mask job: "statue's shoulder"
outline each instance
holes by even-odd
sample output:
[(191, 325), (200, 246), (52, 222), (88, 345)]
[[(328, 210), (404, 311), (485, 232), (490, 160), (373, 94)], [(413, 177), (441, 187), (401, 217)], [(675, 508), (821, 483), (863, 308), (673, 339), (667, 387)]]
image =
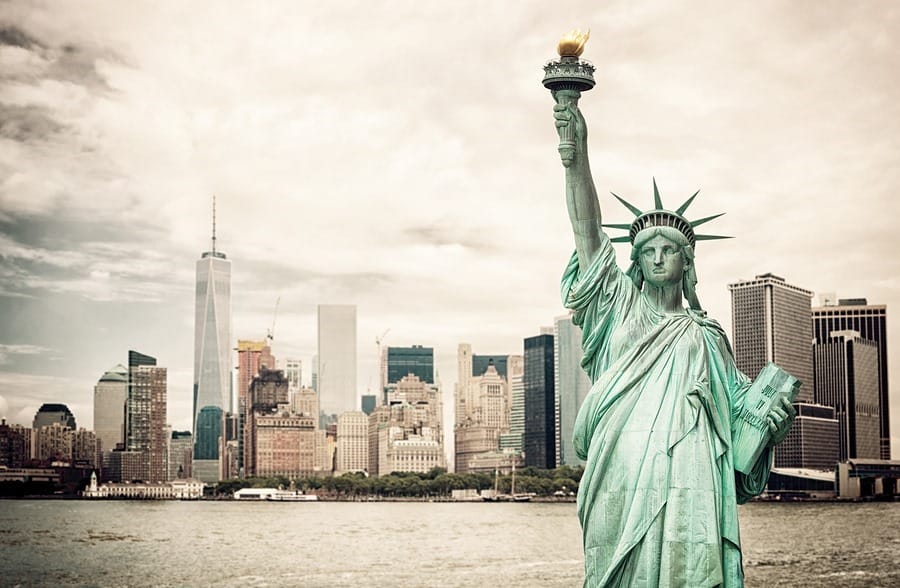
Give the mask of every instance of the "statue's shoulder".
[(692, 309), (688, 309), (688, 314), (698, 325), (702, 327), (707, 338), (711, 342), (717, 344), (715, 346), (727, 348), (730, 354), (731, 348), (727, 336), (723, 328), (718, 321), (708, 316), (706, 311), (697, 311)]

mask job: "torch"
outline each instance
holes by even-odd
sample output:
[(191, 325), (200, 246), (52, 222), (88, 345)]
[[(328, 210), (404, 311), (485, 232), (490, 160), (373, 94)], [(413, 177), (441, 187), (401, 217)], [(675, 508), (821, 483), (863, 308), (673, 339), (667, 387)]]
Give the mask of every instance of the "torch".
[[(557, 48), (560, 58), (549, 61), (544, 67), (543, 85), (554, 93), (558, 104), (576, 107), (582, 92), (592, 89), (595, 84), (593, 74), (596, 68), (589, 62), (580, 58), (591, 32), (583, 33), (576, 29), (563, 36)], [(575, 151), (575, 131), (574, 122), (561, 129), (558, 149), (564, 166), (569, 167), (574, 159)]]

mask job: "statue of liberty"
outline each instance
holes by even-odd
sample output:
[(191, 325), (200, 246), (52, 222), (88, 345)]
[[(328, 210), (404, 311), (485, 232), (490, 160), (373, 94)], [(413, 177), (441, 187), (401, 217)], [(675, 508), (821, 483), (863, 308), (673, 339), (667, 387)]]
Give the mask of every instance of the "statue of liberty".
[[(718, 237), (695, 234), (694, 227), (715, 217), (689, 221), (684, 214), (696, 194), (674, 210), (665, 209), (654, 179), (654, 208), (644, 212), (617, 196), (637, 217), (630, 225), (602, 225), (599, 203), (588, 160), (586, 123), (577, 105), (577, 90), (554, 90), (554, 113), (566, 177), (566, 201), (575, 239), (575, 249), (560, 284), (563, 302), (583, 331), (583, 365), (593, 384), (576, 418), (574, 437), (575, 452), (587, 462), (578, 495), (578, 513), (583, 531), (586, 587), (661, 586), (699, 587), (743, 585), (737, 505), (761, 493), (766, 484), (772, 461), (772, 447), (785, 438), (796, 413), (787, 398), (776, 396), (757, 421), (766, 434), (749, 466), (736, 470), (735, 447), (740, 444), (734, 431), (752, 384), (736, 367), (724, 330), (703, 311), (696, 293), (695, 245), (699, 241)], [(623, 273), (617, 266), (611, 241), (631, 242), (631, 266)], [(608, 238), (605, 227), (629, 230), (627, 237)]]

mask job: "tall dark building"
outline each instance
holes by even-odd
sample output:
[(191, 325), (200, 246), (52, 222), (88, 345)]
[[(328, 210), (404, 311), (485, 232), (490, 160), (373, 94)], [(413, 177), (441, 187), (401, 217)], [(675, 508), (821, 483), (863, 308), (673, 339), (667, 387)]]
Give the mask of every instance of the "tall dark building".
[(386, 378), (385, 385), (398, 383), (404, 377), (410, 374), (416, 375), (420, 380), (430, 384), (434, 384), (434, 357), (433, 348), (414, 345), (410, 347), (388, 347), (386, 351)]
[(156, 482), (165, 481), (168, 477), (167, 465), (168, 437), (166, 426), (167, 408), (167, 368), (157, 367), (155, 358), (133, 351), (129, 351), (128, 394), (126, 404), (126, 450), (140, 454), (141, 467), (137, 479)]
[(501, 377), (507, 378), (507, 371), (508, 355), (490, 355), (472, 354), (472, 377), (478, 377), (483, 376), (489, 365), (493, 365)]
[(556, 436), (554, 352), (554, 337), (550, 334), (542, 334), (524, 339), (524, 365), (525, 415), (524, 448), (526, 465), (549, 469), (555, 467), (556, 449), (555, 444)]
[(817, 401), (821, 404), (833, 407), (839, 424), (839, 442), (840, 460), (857, 459), (880, 459), (879, 371), (877, 343), (860, 338), (856, 330), (832, 331), (828, 341), (817, 343), (814, 348)]
[(148, 355), (143, 354), (133, 350), (129, 350), (128, 355), (128, 365), (129, 369), (141, 366), (156, 366), (157, 362), (156, 358)]
[(817, 343), (829, 343), (831, 333), (835, 331), (850, 330), (858, 332), (861, 338), (876, 343), (879, 367), (879, 388), (878, 392), (880, 421), (880, 459), (891, 459), (888, 370), (886, 311), (886, 305), (869, 305), (866, 299), (840, 299), (837, 306), (812, 307), (813, 334)]

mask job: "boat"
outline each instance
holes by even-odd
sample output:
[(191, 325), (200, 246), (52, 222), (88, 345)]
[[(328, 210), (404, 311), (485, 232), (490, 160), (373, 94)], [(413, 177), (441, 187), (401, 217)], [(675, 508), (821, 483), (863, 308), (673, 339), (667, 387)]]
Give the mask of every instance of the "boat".
[(250, 501), (291, 502), (309, 502), (318, 500), (318, 496), (314, 494), (306, 494), (300, 491), (294, 490), (286, 490), (271, 488), (245, 488), (235, 492), (233, 496), (235, 500)]
[(292, 492), (284, 491), (280, 491), (276, 493), (268, 496), (264, 499), (273, 502), (310, 502), (318, 500), (318, 496), (314, 494), (305, 494), (298, 491)]
[(529, 502), (534, 494), (532, 493), (516, 493), (515, 489), (516, 477), (515, 460), (513, 460), (512, 465), (512, 473), (511, 486), (510, 499), (514, 502)]
[(516, 493), (515, 488), (516, 479), (515, 460), (512, 461), (512, 472), (510, 494), (499, 493), (499, 468), (495, 468), (494, 489), (482, 491), (481, 496), (482, 500), (486, 502), (530, 502), (535, 493)]

